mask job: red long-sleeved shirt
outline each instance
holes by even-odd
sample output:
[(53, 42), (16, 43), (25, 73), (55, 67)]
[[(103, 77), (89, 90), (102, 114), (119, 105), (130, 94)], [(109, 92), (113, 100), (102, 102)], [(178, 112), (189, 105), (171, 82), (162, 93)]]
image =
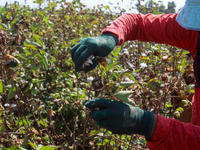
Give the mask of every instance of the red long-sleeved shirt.
[[(150, 41), (158, 43), (167, 44), (188, 50), (189, 50), (193, 58), (195, 57), (195, 54), (197, 47), (198, 32), (191, 30), (187, 30), (179, 25), (176, 21), (177, 14), (172, 14), (156, 15), (150, 14), (146, 15), (140, 14), (125, 14), (115, 20), (112, 24), (102, 31), (102, 34), (107, 32), (115, 34), (119, 39), (118, 46), (129, 40)], [(159, 149), (168, 150), (195, 150), (200, 149), (200, 89), (195, 87), (195, 93), (193, 97), (192, 103), (192, 107), (193, 115), (191, 123), (184, 123), (177, 120), (163, 117), (158, 114), (158, 119), (155, 131), (153, 137), (151, 141), (147, 141), (148, 147), (152, 150), (161, 150)]]

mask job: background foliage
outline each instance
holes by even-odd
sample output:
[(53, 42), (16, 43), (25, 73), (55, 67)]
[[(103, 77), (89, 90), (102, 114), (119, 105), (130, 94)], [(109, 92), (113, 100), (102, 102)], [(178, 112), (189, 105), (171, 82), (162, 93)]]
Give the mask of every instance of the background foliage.
[[(99, 97), (103, 97), (123, 101), (166, 117), (173, 118), (179, 117), (184, 110), (191, 107), (191, 98), (194, 92), (194, 80), (192, 68), (193, 61), (189, 56), (187, 51), (166, 45), (162, 45), (148, 42), (144, 43), (137, 41), (130, 41), (125, 43), (121, 46), (116, 47), (106, 60), (102, 60), (101, 65), (94, 70), (86, 74), (75, 72), (73, 63), (70, 56), (70, 49), (82, 39), (86, 37), (95, 36), (99, 36), (102, 30), (107, 26), (111, 24), (113, 20), (126, 12), (118, 6), (115, 7), (116, 14), (112, 12), (109, 6), (98, 5), (93, 8), (88, 8), (78, 0), (72, 2), (58, 1), (49, 1), (47, 7), (42, 7), (43, 0), (35, 0), (39, 7), (34, 9), (27, 6), (21, 6), (17, 3), (0, 7), (0, 52), (1, 54), (0, 69), (0, 143), (1, 149), (60, 149), (147, 149), (146, 142), (143, 136), (137, 135), (114, 135), (110, 132), (99, 127), (94, 121), (89, 118), (89, 111), (85, 109), (84, 104), (87, 100)], [(130, 5), (130, 9), (136, 9), (142, 13), (152, 13), (157, 14), (174, 12), (175, 6), (174, 2), (169, 3), (167, 10), (164, 6), (148, 0), (143, 6), (139, 1), (135, 8)]]

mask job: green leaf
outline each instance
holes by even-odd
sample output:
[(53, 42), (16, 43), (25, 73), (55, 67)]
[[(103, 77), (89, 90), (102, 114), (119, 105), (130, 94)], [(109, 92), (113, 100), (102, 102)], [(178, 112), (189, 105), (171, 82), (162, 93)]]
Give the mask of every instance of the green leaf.
[(8, 26), (6, 24), (2, 23), (0, 23), (0, 29), (5, 30), (9, 30)]
[(51, 26), (55, 24), (49, 20), (48, 19), (48, 24)]
[(41, 65), (44, 65), (47, 70), (48, 68), (48, 61), (46, 55), (40, 55), (40, 53), (38, 53), (34, 56), (38, 57), (39, 60)]
[(48, 127), (47, 123), (41, 120), (37, 121), (42, 125), (46, 127)]
[(2, 127), (1, 125), (0, 132), (5, 132), (6, 130), (6, 128), (4, 124)]
[(131, 105), (135, 106), (135, 103), (128, 98), (133, 92), (134, 91), (119, 91), (116, 95), (117, 98), (122, 101)]
[(136, 83), (130, 82), (120, 82), (120, 85), (123, 87), (129, 87), (135, 84)]
[(43, 146), (44, 145), (39, 144), (36, 149), (36, 150), (40, 150)]
[(18, 54), (19, 57), (25, 60), (27, 59), (21, 54)]
[(41, 45), (36, 42), (26, 39), (24, 42), (24, 46), (29, 49), (32, 49), (37, 50), (37, 48), (41, 48)]
[(53, 32), (52, 24), (53, 25), (55, 24), (49, 20), (47, 19), (49, 19), (49, 15), (45, 17), (44, 16), (43, 21), (45, 21), (47, 25), (48, 25), (52, 32)]
[(42, 55), (46, 55), (47, 53), (45, 51), (41, 50), (40, 51)]
[(36, 144), (29, 142), (31, 143), (27, 143), (34, 149), (38, 148), (37, 147)]
[(42, 55), (43, 61), (44, 64), (46, 69), (48, 69), (48, 60), (46, 55)]
[(166, 107), (170, 108), (174, 106), (172, 105), (166, 105)]
[(26, 54), (26, 56), (29, 56), (30, 55), (31, 57), (32, 53), (26, 48), (24, 50)]
[(186, 99), (187, 100), (182, 100), (182, 102), (184, 105), (185, 108), (187, 106), (192, 103), (190, 101)]
[(181, 62), (181, 65), (183, 66), (187, 65), (185, 64), (186, 58), (183, 58)]
[(36, 72), (38, 69), (36, 65), (32, 65), (30, 66), (31, 70), (32, 70)]
[(35, 3), (36, 3), (40, 5), (43, 3), (43, 0), (36, 0), (32, 2)]
[(149, 57), (145, 56), (140, 56), (139, 58), (143, 60), (149, 60)]
[(3, 84), (1, 80), (0, 83), (0, 93), (3, 93)]
[(191, 93), (194, 93), (194, 90), (195, 84), (189, 84), (186, 88), (185, 86), (185, 90)]
[(181, 107), (178, 107), (176, 110), (176, 111), (183, 112), (185, 110)]
[(41, 38), (41, 36), (34, 34), (33, 36), (38, 43), (43, 46), (45, 45)]
[(182, 54), (185, 55), (191, 53), (189, 51), (183, 50)]
[(46, 146), (44, 146), (39, 149), (40, 150), (54, 150), (59, 148), (61, 147), (50, 145)]
[(7, 12), (9, 10), (7, 1), (6, 3), (2, 10), (1, 11), (2, 14)]
[(144, 90), (142, 80), (138, 74), (136, 73), (131, 73), (130, 75), (131, 77), (144, 92)]
[(114, 139), (113, 141), (112, 139), (110, 142), (110, 145), (114, 145), (115, 143)]
[(150, 80), (149, 79), (148, 84), (149, 88), (153, 90), (157, 90), (160, 86), (160, 80), (159, 82), (158, 78), (154, 78)]
[(8, 95), (8, 99), (12, 99), (16, 94), (16, 90), (14, 82), (12, 82), (12, 86), (10, 90), (9, 91)]
[(116, 55), (117, 57), (121, 49), (121, 47), (117, 47), (114, 51), (111, 52), (112, 55), (116, 57)]
[(32, 23), (30, 27), (30, 28), (32, 31), (32, 33), (34, 33), (38, 26), (34, 23)]
[(109, 70), (113, 68), (114, 67), (114, 63), (113, 63), (112, 59), (108, 58), (106, 58), (107, 63), (106, 70)]
[(45, 135), (43, 138), (45, 142), (50, 143), (50, 140), (48, 135)]
[(44, 15), (43, 21), (46, 21), (44, 22), (48, 21), (49, 17), (49, 15), (45, 16)]
[(28, 142), (27, 135), (25, 134), (22, 145), (20, 146), (25, 147), (29, 146), (28, 145)]
[(93, 130), (90, 132), (90, 136), (91, 136), (98, 134), (103, 132), (100, 130)]
[[(6, 150), (28, 150), (26, 149), (15, 145), (14, 146), (4, 149)], [(2, 148), (1, 150), (3, 150)]]

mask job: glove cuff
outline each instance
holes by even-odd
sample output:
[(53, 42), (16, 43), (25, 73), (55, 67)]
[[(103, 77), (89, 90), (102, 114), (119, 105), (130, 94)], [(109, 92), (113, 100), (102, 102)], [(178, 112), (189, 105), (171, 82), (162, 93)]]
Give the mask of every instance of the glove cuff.
[(153, 128), (154, 114), (152, 112), (148, 111), (144, 111), (144, 119), (143, 117), (144, 121), (144, 124), (142, 132), (142, 136), (143, 135), (146, 137), (144, 138), (148, 138), (151, 134)]
[(114, 41), (114, 43), (113, 44), (115, 43), (116, 44), (112, 46), (114, 47), (113, 48), (119, 43), (119, 38), (115, 35), (111, 33), (105, 33), (100, 36), (102, 37), (107, 37), (105, 38), (109, 37), (109, 39), (112, 38), (110, 39)]

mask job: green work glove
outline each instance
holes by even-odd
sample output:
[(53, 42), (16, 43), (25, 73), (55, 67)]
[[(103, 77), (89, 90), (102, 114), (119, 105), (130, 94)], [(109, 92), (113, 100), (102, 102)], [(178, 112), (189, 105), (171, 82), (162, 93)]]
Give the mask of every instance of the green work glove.
[[(81, 71), (84, 63), (90, 55), (104, 57), (108, 55), (114, 48), (118, 43), (118, 37), (110, 33), (106, 33), (98, 37), (89, 37), (85, 38), (82, 40), (76, 45), (71, 49), (71, 56), (75, 64), (75, 70), (77, 71)], [(93, 59), (93, 61), (91, 65), (84, 68), (84, 71), (87, 72), (95, 68), (98, 64), (97, 60), (95, 59)]]
[(129, 134), (127, 135), (134, 134), (139, 134), (144, 135), (147, 139), (150, 135), (153, 127), (153, 123), (154, 117), (153, 113), (148, 111), (145, 111), (137, 107), (132, 106), (118, 101), (99, 98), (92, 100), (90, 100), (84, 105), (88, 108), (92, 110), (91, 114), (91, 118), (95, 120), (101, 126), (111, 131), (112, 133), (117, 134)]

